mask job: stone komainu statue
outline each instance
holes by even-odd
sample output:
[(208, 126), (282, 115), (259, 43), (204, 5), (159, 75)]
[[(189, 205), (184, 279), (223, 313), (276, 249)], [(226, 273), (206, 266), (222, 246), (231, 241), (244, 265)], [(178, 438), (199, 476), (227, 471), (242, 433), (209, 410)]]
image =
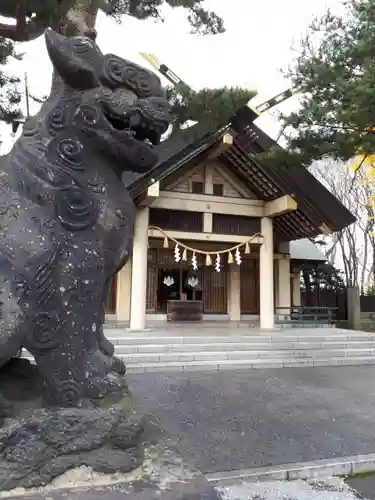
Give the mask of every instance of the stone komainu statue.
[(94, 42), (84, 37), (65, 38), (49, 30), (46, 34), (47, 49), (56, 74), (51, 94), (37, 115), (27, 121), (22, 135), (9, 155), (0, 160), (0, 367), (16, 354), (22, 346), (28, 349), (34, 356), (45, 384), (50, 402), (62, 406), (74, 406), (83, 398), (97, 398), (121, 389), (124, 380), (114, 370), (113, 346), (103, 335), (104, 304), (109, 280), (126, 262), (131, 251), (135, 206), (120, 179), (124, 171), (144, 173), (154, 166), (157, 158), (151, 147), (159, 142), (169, 123), (168, 107), (160, 81), (156, 75), (130, 62), (113, 55), (103, 55)]

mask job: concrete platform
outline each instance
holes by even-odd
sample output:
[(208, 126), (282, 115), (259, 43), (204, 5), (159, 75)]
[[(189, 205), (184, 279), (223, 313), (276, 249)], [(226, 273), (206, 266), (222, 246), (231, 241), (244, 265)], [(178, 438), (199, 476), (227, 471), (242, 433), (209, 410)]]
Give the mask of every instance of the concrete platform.
[(130, 386), (144, 408), (158, 416), (169, 432), (179, 440), (188, 459), (204, 472), (209, 473), (251, 468), (375, 453), (375, 386), (372, 382), (375, 378), (375, 366), (358, 367), (310, 368), (285, 368), (277, 370), (258, 370), (190, 373), (128, 375)]

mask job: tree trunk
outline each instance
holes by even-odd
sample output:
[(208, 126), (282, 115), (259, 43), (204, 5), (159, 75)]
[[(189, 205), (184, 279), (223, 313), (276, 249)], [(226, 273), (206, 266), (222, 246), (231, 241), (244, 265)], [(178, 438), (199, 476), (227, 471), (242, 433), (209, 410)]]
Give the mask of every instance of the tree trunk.
[[(81, 0), (81, 2), (70, 9), (65, 17), (61, 21), (58, 27), (57, 31), (61, 34), (67, 37), (78, 36), (86, 36), (95, 41), (97, 34), (95, 27), (98, 11), (98, 0)], [(59, 87), (61, 83), (61, 79), (54, 69), (52, 79), (51, 93)]]
[(96, 37), (95, 25), (98, 11), (98, 2), (94, 0), (81, 0), (81, 2), (69, 10), (66, 16), (62, 20), (58, 28), (58, 31), (65, 36), (69, 37), (74, 36), (86, 36), (94, 40)]

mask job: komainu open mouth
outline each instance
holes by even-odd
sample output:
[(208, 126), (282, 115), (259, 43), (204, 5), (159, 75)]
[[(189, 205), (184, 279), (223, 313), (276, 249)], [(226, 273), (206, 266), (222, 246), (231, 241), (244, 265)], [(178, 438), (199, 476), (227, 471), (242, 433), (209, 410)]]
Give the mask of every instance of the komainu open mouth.
[(102, 103), (102, 110), (105, 117), (112, 127), (117, 130), (131, 133), (136, 140), (143, 142), (151, 146), (159, 144), (161, 135), (152, 125), (143, 120), (141, 114), (136, 109), (135, 111), (122, 114), (116, 112), (106, 103)]

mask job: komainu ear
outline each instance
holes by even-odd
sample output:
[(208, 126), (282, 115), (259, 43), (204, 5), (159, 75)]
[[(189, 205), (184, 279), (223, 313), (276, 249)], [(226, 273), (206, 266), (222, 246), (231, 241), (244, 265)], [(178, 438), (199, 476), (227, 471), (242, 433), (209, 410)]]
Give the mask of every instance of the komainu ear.
[(87, 62), (78, 57), (72, 49), (71, 39), (65, 37), (51, 30), (47, 30), (45, 34), (46, 45), (49, 56), (54, 68), (66, 84), (73, 88), (84, 90), (97, 87), (100, 84), (94, 68)]

